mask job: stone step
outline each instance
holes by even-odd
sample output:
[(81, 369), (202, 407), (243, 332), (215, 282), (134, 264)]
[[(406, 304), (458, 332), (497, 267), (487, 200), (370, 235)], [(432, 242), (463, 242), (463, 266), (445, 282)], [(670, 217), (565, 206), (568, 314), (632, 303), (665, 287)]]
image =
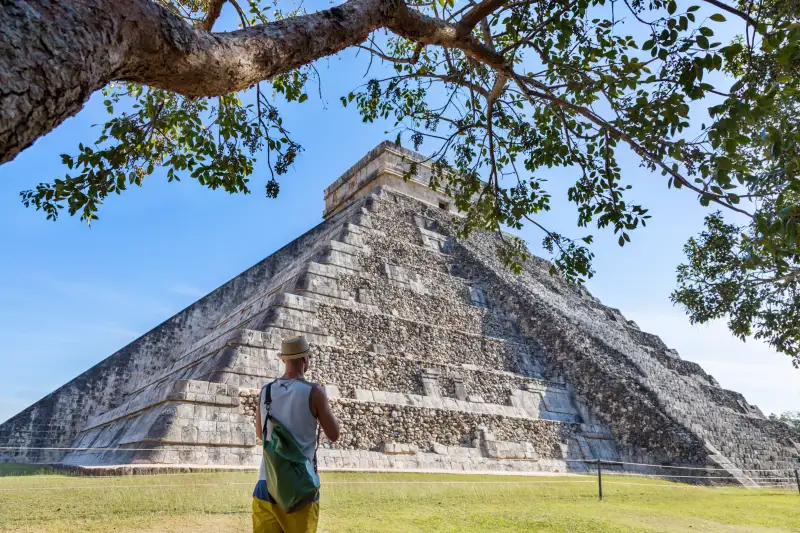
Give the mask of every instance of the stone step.
[(433, 451), (433, 445), (458, 446), (473, 439), (476, 431), (485, 436), (478, 439), (478, 444), (489, 441), (530, 442), (533, 450), (542, 459), (567, 459), (580, 425), (556, 421), (535, 419), (525, 416), (508, 416), (504, 414), (471, 412), (455, 409), (441, 408), (406, 405), (388, 404), (372, 401), (362, 401), (339, 398), (331, 401), (335, 415), (342, 421), (343, 433), (336, 446), (343, 449), (382, 449), (386, 441), (414, 446), (422, 452)]
[[(280, 345), (280, 340), (288, 336), (295, 336), (304, 335), (308, 338), (309, 342), (318, 342), (328, 344), (329, 333), (326, 327), (310, 325), (303, 320), (292, 317), (280, 317), (269, 321), (269, 323), (261, 326), (265, 332), (274, 332), (279, 340), (278, 345)], [(316, 341), (310, 341), (313, 337)]]
[(435, 473), (439, 472), (456, 473), (518, 475), (520, 476), (537, 475), (544, 473), (561, 473), (582, 471), (586, 469), (585, 465), (568, 463), (563, 460), (547, 459), (529, 460), (507, 459), (494, 459), (482, 456), (478, 457), (418, 452), (414, 454), (387, 454), (377, 451), (327, 449), (321, 448), (318, 452), (318, 464), (322, 471), (360, 471)]
[(713, 463), (724, 469), (743, 486), (750, 487), (758, 487), (758, 484), (735, 465), (726, 457), (719, 452), (710, 442), (706, 441), (704, 446), (709, 453), (709, 460)]
[(165, 402), (174, 401), (231, 407), (239, 405), (238, 394), (238, 388), (232, 388), (226, 384), (192, 380), (178, 380), (165, 383), (163, 386), (150, 389), (138, 395), (119, 407), (110, 410), (100, 415), (89, 417), (83, 431), (91, 429), (131, 415)]
[(295, 279), (306, 270), (308, 264), (312, 259), (313, 255), (318, 254), (323, 248), (322, 244), (314, 247), (312, 251), (306, 253), (309, 259), (296, 261), (274, 275), (268, 287), (259, 294), (254, 295), (240, 304), (220, 319), (215, 327), (216, 330), (232, 329), (238, 327), (244, 322), (273, 303), (273, 299), (279, 305), (292, 306), (291, 301), (281, 300), (286, 297), (279, 295), (290, 293)]
[(344, 243), (367, 251), (368, 249), (365, 242), (364, 233), (360, 226), (350, 223), (346, 223), (338, 240)]
[(276, 332), (266, 332), (244, 329), (234, 329), (212, 339), (208, 339), (206, 343), (201, 345), (162, 371), (145, 380), (135, 389), (129, 393), (129, 397), (191, 367), (198, 365), (204, 360), (215, 355), (221, 350), (227, 347), (246, 346), (259, 349), (278, 350), (282, 337)]
[(330, 278), (307, 272), (299, 277), (294, 290), (298, 293), (313, 299), (317, 296), (321, 296), (338, 300), (341, 302), (349, 302), (354, 296), (349, 292), (338, 289), (338, 283)]
[[(292, 308), (281, 306), (272, 306), (261, 316), (260, 325), (270, 325), (279, 321), (290, 321), (302, 323), (307, 327), (320, 328), (320, 323), (316, 316), (315, 310), (310, 311), (302, 309)], [(292, 295), (298, 298), (303, 298), (303, 300), (314, 304), (314, 309), (316, 309), (316, 303), (313, 299), (305, 297), (301, 295)]]
[(465, 363), (532, 376), (542, 375), (544, 371), (538, 344), (528, 339), (513, 340), (490, 337), (388, 315), (371, 313), (351, 306), (326, 305), (320, 304), (317, 314), (320, 322), (336, 345), (347, 349), (362, 350), (372, 345), (375, 339), (382, 339), (388, 351), (397, 354), (414, 353), (433, 362), (446, 363)]
[(596, 459), (586, 439), (581, 435), (576, 437), (577, 448), (580, 453), (580, 458), (584, 460), (591, 460)]
[(182, 443), (179, 450), (173, 444), (152, 442), (131, 443), (126, 447), (135, 450), (152, 450), (150, 451), (91, 451), (71, 452), (58, 460), (59, 466), (90, 468), (89, 475), (104, 475), (102, 470), (95, 472), (95, 465), (127, 465), (141, 473), (169, 473), (170, 469), (180, 472), (201, 469), (205, 467), (236, 465), (238, 467), (247, 467), (258, 470), (262, 455), (260, 447), (252, 445), (216, 444), (196, 444)]
[[(156, 460), (161, 451), (151, 453), (149, 449), (164, 446), (172, 449), (168, 453), (175, 453), (174, 449), (202, 445), (249, 448), (256, 444), (252, 415), (244, 412), (240, 405), (240, 389), (222, 384), (193, 381), (183, 381), (175, 384), (173, 389), (166, 387), (159, 396), (144, 397), (91, 420), (89, 425), (81, 431), (70, 447), (77, 448), (105, 448), (101, 450), (69, 452), (63, 461), (72, 464), (96, 464), (127, 456), (125, 462), (139, 462)], [(149, 451), (115, 451), (121, 447), (144, 449)]]
[(353, 272), (359, 272), (361, 269), (360, 263), (357, 257), (348, 253), (346, 253), (336, 249), (328, 249), (327, 251), (323, 251), (318, 257), (316, 261), (322, 264), (332, 265), (349, 270)]
[(449, 253), (452, 246), (453, 239), (443, 234), (420, 227), (418, 229), (423, 246), (435, 252), (444, 253), (444, 254)]
[(310, 261), (305, 266), (304, 273), (310, 273), (319, 276), (328, 278), (334, 281), (338, 281), (340, 275), (352, 275), (353, 273), (350, 269), (331, 264), (325, 264), (314, 261)]
[(545, 410), (531, 410), (521, 406), (480, 403), (461, 400), (454, 398), (429, 396), (413, 394), (372, 390), (355, 389), (355, 401), (382, 404), (393, 406), (410, 406), (428, 409), (439, 409), (466, 413), (521, 418), (536, 420), (547, 420), (571, 423), (581, 423), (577, 410), (570, 414), (552, 412)]
[(339, 252), (343, 254), (349, 255), (355, 258), (358, 258), (360, 254), (364, 253), (366, 247), (363, 245), (358, 246), (337, 240), (329, 240), (323, 245), (322, 250), (323, 253), (332, 252)]
[(349, 349), (332, 346), (320, 348), (312, 364), (310, 376), (317, 381), (336, 384), (346, 396), (352, 397), (355, 388), (419, 394), (424, 394), (423, 373), (428, 371), (436, 373), (440, 394), (444, 396), (465, 399), (479, 396), (483, 402), (511, 405), (513, 391), (532, 391), (541, 395), (570, 393), (562, 382), (545, 380), (540, 376), (528, 376), (465, 363), (459, 364), (449, 361), (435, 362), (423, 355), (408, 352), (402, 355), (388, 353), (379, 346), (374, 347), (382, 352)]

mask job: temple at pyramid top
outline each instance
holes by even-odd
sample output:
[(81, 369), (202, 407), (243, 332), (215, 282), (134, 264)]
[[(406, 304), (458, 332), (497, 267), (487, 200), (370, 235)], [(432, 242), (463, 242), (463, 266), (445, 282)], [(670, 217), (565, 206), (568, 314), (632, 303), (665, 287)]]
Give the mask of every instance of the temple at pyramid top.
[[(442, 193), (429, 188), (431, 167), (426, 163), (427, 159), (420, 154), (397, 145), (389, 141), (384, 141), (369, 152), (365, 156), (325, 189), (325, 209), (323, 216), (327, 218), (366, 195), (377, 185), (387, 185), (404, 194), (430, 205), (435, 206), (447, 211), (452, 211), (451, 199)], [(417, 172), (406, 180), (405, 177), (411, 162), (417, 163)]]
[(80, 469), (131, 469), (257, 466), (261, 455), (253, 426), (258, 389), (281, 373), (277, 352), (284, 337), (303, 334), (314, 348), (310, 378), (324, 384), (344, 430), (338, 443), (321, 442), (319, 466), (332, 469), (498, 472), (581, 471), (599, 460), (614, 462), (621, 469), (664, 476), (701, 475), (700, 482), (755, 485), (770, 477), (790, 478), (800, 463), (800, 436), (785, 425), (768, 419), (739, 393), (724, 389), (696, 363), (683, 360), (659, 339), (579, 287), (550, 274), (550, 263), (532, 256), (518, 275), (508, 271), (497, 257), (498, 235), (477, 231), (464, 240), (453, 230), (455, 213), (449, 199), (427, 186), (426, 164), (408, 181), (403, 177), (411, 161), (423, 162), (422, 155), (383, 142), (327, 188), (323, 222), (0, 425), (0, 461), (54, 463)]

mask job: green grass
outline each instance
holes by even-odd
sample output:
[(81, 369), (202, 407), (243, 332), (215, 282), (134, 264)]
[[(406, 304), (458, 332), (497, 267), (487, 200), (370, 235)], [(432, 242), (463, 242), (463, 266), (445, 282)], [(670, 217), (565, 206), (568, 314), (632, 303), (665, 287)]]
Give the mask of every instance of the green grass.
[[(796, 492), (697, 487), (610, 476), (604, 477), (604, 501), (598, 502), (595, 480), (581, 477), (514, 477), (445, 475), (347, 473), (324, 473), (320, 532), (521, 532), (699, 532), (779, 532), (800, 531), (800, 497)], [(0, 532), (190, 532), (228, 533), (247, 531), (250, 527), (250, 507), (254, 473), (227, 473), (81, 478), (58, 475), (0, 476)]]

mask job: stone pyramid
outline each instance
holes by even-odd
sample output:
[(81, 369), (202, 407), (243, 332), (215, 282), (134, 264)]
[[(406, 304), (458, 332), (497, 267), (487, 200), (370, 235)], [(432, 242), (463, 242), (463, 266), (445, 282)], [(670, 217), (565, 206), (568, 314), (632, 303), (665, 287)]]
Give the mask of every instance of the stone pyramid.
[(576, 471), (595, 460), (721, 468), (732, 479), (751, 485), (757, 469), (792, 469), (798, 467), (799, 443), (787, 426), (768, 420), (738, 393), (724, 389), (697, 364), (682, 360), (675, 351), (581, 289), (548, 275), (549, 263), (532, 258), (519, 276), (506, 271), (495, 256), (496, 236), (485, 232), (460, 241), (449, 230), (455, 213), (448, 198), (427, 187), (428, 167), (421, 163), (415, 180), (405, 181), (402, 176), (411, 161), (421, 161), (421, 155), (383, 142), (325, 190), (325, 214), (321, 224), (1, 425), (0, 446), (25, 448), (0, 450), (0, 461), (48, 462), (69, 465), (198, 465), (255, 466), (260, 457), (252, 422), (258, 387), (279, 373), (277, 350), (284, 336), (304, 333), (315, 346), (311, 378), (324, 383), (345, 431), (336, 446), (323, 441), (318, 458), (322, 467), (345, 469), (405, 469), (459, 471)]

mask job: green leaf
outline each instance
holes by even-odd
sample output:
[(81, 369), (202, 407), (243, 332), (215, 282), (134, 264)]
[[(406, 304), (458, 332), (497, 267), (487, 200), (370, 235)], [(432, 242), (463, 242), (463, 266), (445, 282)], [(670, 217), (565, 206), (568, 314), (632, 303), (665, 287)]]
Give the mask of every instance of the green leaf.
[(726, 19), (723, 15), (719, 13), (716, 13), (712, 15), (711, 14), (710, 19), (716, 22), (724, 22), (727, 20)]

